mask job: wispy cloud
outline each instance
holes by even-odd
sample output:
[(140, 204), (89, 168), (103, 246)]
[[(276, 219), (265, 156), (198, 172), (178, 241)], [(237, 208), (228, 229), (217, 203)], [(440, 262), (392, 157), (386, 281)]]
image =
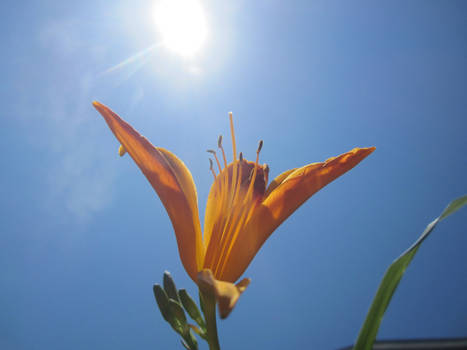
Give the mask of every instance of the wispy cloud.
[[(38, 33), (37, 42), (43, 55), (37, 58), (37, 65), (44, 68), (44, 72), (35, 72), (36, 76), (41, 83), (39, 88), (25, 88), (22, 93), (22, 115), (26, 122), (31, 118), (40, 119), (41, 137), (38, 147), (44, 148), (39, 154), (45, 154), (46, 179), (44, 177), (44, 203), (51, 213), (60, 212), (70, 215), (79, 220), (86, 220), (111, 202), (114, 179), (111, 162), (100, 148), (99, 136), (96, 131), (97, 118), (91, 105), (93, 99), (92, 92), (96, 82), (96, 73), (91, 61), (99, 62), (103, 52), (102, 48), (85, 40), (85, 30), (80, 22), (72, 20), (51, 21), (45, 24)], [(37, 137), (32, 130), (31, 137)]]

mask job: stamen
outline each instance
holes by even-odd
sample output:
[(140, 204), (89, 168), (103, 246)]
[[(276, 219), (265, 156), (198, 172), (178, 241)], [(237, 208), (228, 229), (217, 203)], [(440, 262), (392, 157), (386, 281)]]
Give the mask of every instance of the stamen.
[(219, 173), (221, 173), (222, 169), (216, 153), (214, 150), (209, 149), (208, 151), (207, 149), (207, 152), (213, 154), (214, 156), (219, 169)]
[[(253, 194), (254, 186), (259, 166), (258, 164), (259, 160), (259, 154), (263, 145), (263, 141), (261, 140), (258, 146), (256, 159), (253, 171), (249, 179), (250, 183), (247, 192), (240, 210), (237, 214), (236, 219), (236, 224), (235, 228), (229, 229), (225, 242), (222, 246), (221, 254), (218, 260), (218, 263), (214, 272), (222, 276), (230, 256), (230, 253), (240, 232), (243, 227), (250, 219), (254, 211), (255, 205), (253, 199)], [(241, 154), (241, 158), (243, 158), (242, 152)], [(262, 169), (266, 169), (263, 165)]]
[(244, 153), (240, 152), (239, 157), (239, 161), (242, 162), (243, 160), (243, 154)]
[(265, 162), (263, 165), (263, 168), (264, 180), (267, 188), (269, 173), (270, 170), (269, 167)]
[(227, 163), (225, 154), (222, 144), (222, 135), (220, 135), (218, 139), (218, 147), (221, 149), (224, 163), (224, 167), (227, 167)]
[(258, 146), (257, 152), (258, 154), (261, 150), (263, 145), (263, 140), (260, 140)]
[(232, 112), (229, 112), (230, 127), (231, 131), (232, 142), (233, 152), (233, 157), (234, 161), (237, 160), (236, 151), (236, 146), (234, 130), (233, 121), (233, 116)]
[(249, 186), (247, 193), (245, 197), (245, 203), (250, 200), (250, 196), (252, 196), (254, 184), (256, 179), (258, 165), (259, 159), (259, 154), (263, 145), (263, 140), (260, 140), (256, 154), (256, 159), (254, 167), (253, 174), (251, 177), (250, 183)]
[(213, 162), (211, 158), (209, 158), (210, 166), (210, 170), (212, 173), (214, 177), (214, 181), (216, 179), (216, 175), (213, 167)]
[(214, 269), (216, 275), (218, 269), (222, 267), (221, 263), (225, 257), (225, 252), (231, 240), (232, 236), (232, 231), (236, 232), (235, 231), (236, 227), (238, 226), (239, 220), (244, 209), (244, 207), (236, 205), (235, 204), (240, 193), (242, 174), (242, 168), (239, 161), (234, 166), (233, 170), (235, 181), (233, 181), (231, 189), (229, 192), (234, 195), (228, 199), (230, 204), (230, 208), (225, 222), (223, 226), (223, 231), (219, 243), (219, 247), (216, 260), (217, 262)]

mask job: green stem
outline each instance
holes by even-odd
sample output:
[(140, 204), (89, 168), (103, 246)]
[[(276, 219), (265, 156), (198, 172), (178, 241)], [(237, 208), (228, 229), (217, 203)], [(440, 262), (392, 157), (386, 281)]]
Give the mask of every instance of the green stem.
[(202, 293), (200, 289), (200, 295), (203, 301), (203, 312), (205, 317), (207, 333), (207, 339), (209, 346), (209, 350), (220, 350), (220, 348), (217, 331), (216, 316), (216, 301), (214, 296), (206, 293)]

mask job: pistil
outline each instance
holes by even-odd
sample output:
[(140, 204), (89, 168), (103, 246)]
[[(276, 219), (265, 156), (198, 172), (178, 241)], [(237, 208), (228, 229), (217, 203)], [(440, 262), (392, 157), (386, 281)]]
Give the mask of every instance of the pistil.
[(233, 150), (233, 160), (236, 161), (237, 159), (236, 150), (236, 146), (234, 130), (233, 123), (233, 116), (232, 112), (229, 112), (229, 116), (231, 133), (232, 142)]

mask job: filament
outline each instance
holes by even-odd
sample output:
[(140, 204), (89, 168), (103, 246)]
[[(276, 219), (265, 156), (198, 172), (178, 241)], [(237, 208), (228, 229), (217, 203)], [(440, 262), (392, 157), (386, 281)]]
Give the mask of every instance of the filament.
[(227, 166), (227, 162), (226, 157), (222, 144), (222, 135), (220, 135), (218, 139), (218, 148), (220, 148), (221, 149), (224, 163), (224, 167), (226, 168)]
[(215, 151), (210, 149), (211, 150), (207, 150), (207, 152), (213, 154), (213, 155), (215, 158), (217, 165), (219, 169), (219, 173), (221, 173), (222, 169), (221, 165), (218, 159), (217, 155)]

